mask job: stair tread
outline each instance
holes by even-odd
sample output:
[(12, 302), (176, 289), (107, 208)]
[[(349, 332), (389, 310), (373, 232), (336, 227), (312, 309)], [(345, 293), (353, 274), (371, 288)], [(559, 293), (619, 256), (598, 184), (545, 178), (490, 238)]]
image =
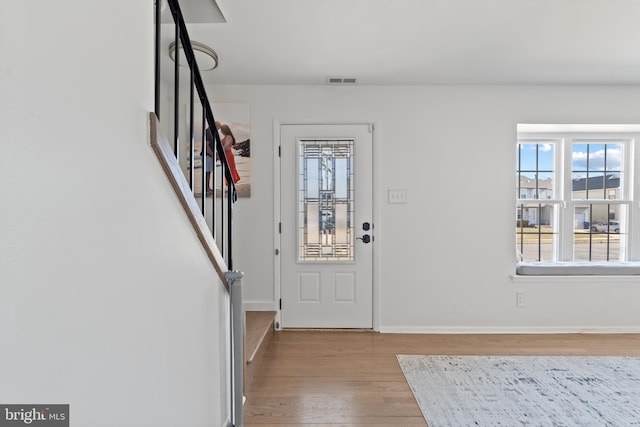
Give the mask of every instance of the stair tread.
[(253, 360), (259, 348), (262, 341), (271, 328), (273, 328), (273, 323), (276, 313), (275, 311), (247, 311), (245, 319), (245, 345), (246, 363), (251, 363)]

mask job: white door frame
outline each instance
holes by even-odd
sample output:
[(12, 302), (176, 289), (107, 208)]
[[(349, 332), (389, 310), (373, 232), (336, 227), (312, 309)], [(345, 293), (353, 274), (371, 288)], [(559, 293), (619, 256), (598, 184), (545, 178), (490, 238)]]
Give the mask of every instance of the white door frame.
[(373, 207), (372, 212), (373, 216), (372, 221), (374, 228), (375, 244), (373, 248), (372, 318), (374, 331), (380, 331), (379, 317), (380, 313), (380, 297), (379, 270), (382, 239), (379, 238), (382, 227), (376, 222), (380, 214), (376, 196), (379, 185), (379, 174), (375, 173), (379, 166), (378, 161), (377, 124), (370, 122), (297, 122), (280, 121), (273, 119), (273, 183), (274, 201), (273, 224), (274, 236), (273, 240), (274, 274), (274, 305), (276, 313), (275, 323), (277, 331), (282, 329), (280, 304), (281, 296), (281, 268), (280, 264), (281, 244), (280, 224), (281, 220), (281, 173), (280, 148), (281, 126), (294, 125), (367, 125), (372, 127), (373, 158), (372, 171), (373, 198), (372, 203)]

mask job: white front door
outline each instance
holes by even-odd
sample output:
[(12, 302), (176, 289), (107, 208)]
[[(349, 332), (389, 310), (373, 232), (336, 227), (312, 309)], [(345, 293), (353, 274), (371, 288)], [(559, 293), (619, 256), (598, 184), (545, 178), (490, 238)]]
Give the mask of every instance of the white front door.
[(281, 203), (281, 323), (284, 328), (372, 328), (373, 282), (372, 276), (373, 242), (372, 205), (372, 126), (366, 124), (354, 125), (281, 125), (280, 193)]

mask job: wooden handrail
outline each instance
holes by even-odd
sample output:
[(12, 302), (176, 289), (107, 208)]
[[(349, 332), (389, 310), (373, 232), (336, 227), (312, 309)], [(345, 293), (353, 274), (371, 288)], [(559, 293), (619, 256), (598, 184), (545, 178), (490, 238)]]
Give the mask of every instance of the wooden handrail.
[(225, 274), (228, 270), (226, 263), (216, 244), (190, 188), (190, 187), (177, 161), (172, 148), (168, 140), (160, 130), (158, 119), (154, 112), (149, 112), (149, 124), (150, 144), (154, 151), (181, 204), (195, 231), (208, 257), (215, 269), (221, 281), (229, 293), (229, 287)]

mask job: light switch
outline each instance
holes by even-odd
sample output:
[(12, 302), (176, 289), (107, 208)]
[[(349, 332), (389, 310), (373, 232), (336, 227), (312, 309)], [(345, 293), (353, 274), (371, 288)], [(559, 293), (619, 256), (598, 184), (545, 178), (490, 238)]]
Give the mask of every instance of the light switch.
[(404, 189), (389, 189), (388, 192), (388, 202), (389, 204), (406, 203), (406, 190)]

